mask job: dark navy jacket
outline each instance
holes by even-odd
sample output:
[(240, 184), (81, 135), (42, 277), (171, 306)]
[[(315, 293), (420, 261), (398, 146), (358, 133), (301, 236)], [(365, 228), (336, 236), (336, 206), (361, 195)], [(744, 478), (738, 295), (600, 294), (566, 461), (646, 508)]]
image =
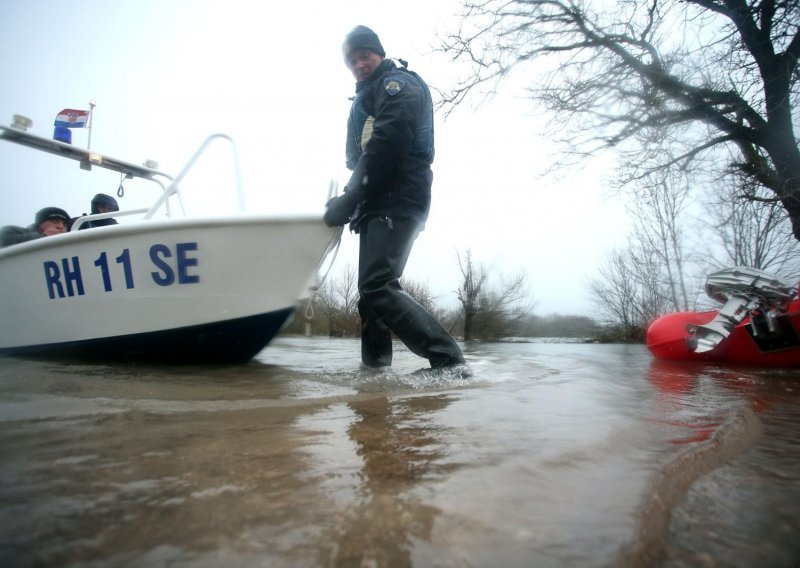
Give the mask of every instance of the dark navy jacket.
[(353, 173), (345, 191), (356, 191), (361, 200), (350, 227), (357, 231), (359, 222), (366, 217), (375, 215), (412, 218), (424, 225), (430, 209), (432, 176), (431, 166), (434, 156), (433, 106), (429, 88), (418, 75), (404, 68), (399, 68), (389, 59), (383, 61), (369, 78), (357, 84), (348, 122), (346, 151), (348, 167)]

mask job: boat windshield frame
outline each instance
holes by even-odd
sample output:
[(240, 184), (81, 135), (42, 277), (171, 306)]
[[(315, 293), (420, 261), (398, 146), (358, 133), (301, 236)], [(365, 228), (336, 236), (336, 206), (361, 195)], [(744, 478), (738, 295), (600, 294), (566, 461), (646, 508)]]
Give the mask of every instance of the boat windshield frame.
[(165, 206), (167, 218), (172, 217), (169, 199), (173, 194), (177, 196), (181, 209), (184, 213), (178, 185), (213, 140), (218, 139), (227, 140), (232, 146), (237, 188), (238, 205), (241, 212), (245, 211), (244, 195), (241, 171), (236, 143), (230, 136), (220, 133), (215, 133), (207, 137), (180, 173), (174, 178), (168, 174), (145, 166), (137, 165), (96, 152), (56, 140), (42, 137), (13, 126), (0, 125), (0, 138), (14, 143), (62, 157), (78, 161), (82, 170), (91, 171), (94, 166), (122, 174), (127, 178), (138, 178), (157, 183), (163, 191), (151, 208), (100, 214), (86, 215), (77, 219), (71, 230), (75, 229), (85, 222), (97, 219), (144, 213), (144, 220), (151, 219), (161, 206)]

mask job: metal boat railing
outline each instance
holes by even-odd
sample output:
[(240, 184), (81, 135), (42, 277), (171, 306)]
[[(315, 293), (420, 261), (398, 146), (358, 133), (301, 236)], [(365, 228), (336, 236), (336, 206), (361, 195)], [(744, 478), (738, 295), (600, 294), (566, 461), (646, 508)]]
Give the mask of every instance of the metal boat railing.
[(82, 216), (76, 219), (72, 224), (69, 231), (77, 231), (83, 224), (97, 220), (120, 217), (141, 214), (148, 212), (150, 208), (142, 208), (140, 209), (124, 210), (112, 212), (87, 215)]
[(127, 179), (138, 178), (153, 182), (161, 187), (161, 194), (154, 204), (149, 208), (94, 214), (80, 217), (70, 230), (76, 230), (84, 223), (95, 220), (139, 214), (144, 214), (144, 220), (151, 219), (163, 205), (168, 218), (173, 217), (169, 198), (177, 196), (181, 214), (186, 215), (179, 188), (179, 184), (214, 140), (221, 139), (227, 140), (231, 144), (235, 169), (238, 205), (240, 212), (245, 211), (245, 203), (238, 149), (235, 142), (230, 136), (220, 133), (211, 134), (200, 146), (181, 171), (175, 178), (165, 173), (146, 166), (140, 166), (85, 149), (57, 140), (41, 137), (30, 133), (18, 126), (0, 126), (0, 138), (12, 142), (79, 162), (81, 169), (89, 171), (96, 167), (120, 173)]
[(143, 219), (150, 219), (163, 204), (168, 203), (168, 199), (173, 195), (177, 195), (183, 212), (183, 204), (180, 198), (178, 185), (195, 164), (200, 157), (213, 140), (218, 139), (223, 139), (229, 141), (232, 148), (236, 178), (238, 203), (240, 212), (245, 211), (244, 193), (238, 151), (235, 141), (230, 136), (220, 133), (216, 133), (211, 135), (203, 142), (178, 175), (170, 183), (159, 198), (145, 215)]

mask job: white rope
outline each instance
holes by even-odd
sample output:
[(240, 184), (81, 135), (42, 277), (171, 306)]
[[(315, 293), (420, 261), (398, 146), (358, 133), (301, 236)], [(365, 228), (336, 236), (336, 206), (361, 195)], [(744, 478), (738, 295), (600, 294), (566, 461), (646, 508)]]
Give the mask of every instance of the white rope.
[[(345, 227), (339, 227), (336, 231), (328, 245), (320, 261), (320, 267), (333, 251), (333, 255), (327, 268), (320, 278), (317, 274), (317, 282), (310, 289), (311, 293), (308, 298), (304, 314), (307, 323), (310, 323), (313, 318), (314, 313), (313, 308), (313, 303), (319, 290), (320, 290), (331, 270), (334, 264), (340, 248), (342, 235)], [(338, 182), (332, 178), (329, 184), (327, 202), (338, 194)]]

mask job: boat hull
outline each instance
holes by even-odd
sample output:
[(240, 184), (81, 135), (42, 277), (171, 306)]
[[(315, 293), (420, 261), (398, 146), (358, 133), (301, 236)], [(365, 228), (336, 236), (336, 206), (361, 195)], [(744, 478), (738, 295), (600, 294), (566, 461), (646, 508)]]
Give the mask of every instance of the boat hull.
[(241, 217), (226, 219), (185, 219), (148, 222), (129, 226), (117, 225), (49, 237), (0, 250), (0, 354), (65, 354), (109, 358), (154, 359), (181, 362), (240, 362), (250, 358), (269, 342), (291, 316), (298, 299), (307, 288), (335, 233), (317, 218), (273, 219), (262, 217)]
[(786, 314), (778, 318), (779, 334), (753, 334), (749, 318), (745, 319), (732, 330), (731, 334), (711, 351), (700, 353), (690, 350), (689, 345), (690, 334), (686, 327), (708, 323), (717, 315), (717, 311), (697, 312), (679, 312), (665, 315), (652, 323), (647, 332), (647, 347), (656, 358), (666, 360), (702, 361), (735, 365), (776, 368), (800, 368), (800, 301), (796, 300), (790, 304)]
[(136, 334), (43, 345), (35, 345), (12, 349), (8, 353), (25, 356), (56, 358), (72, 358), (84, 360), (130, 360), (167, 363), (215, 364), (242, 363), (246, 362), (263, 349), (289, 320), (293, 314), (293, 309), (288, 308), (274, 312), (219, 322)]

